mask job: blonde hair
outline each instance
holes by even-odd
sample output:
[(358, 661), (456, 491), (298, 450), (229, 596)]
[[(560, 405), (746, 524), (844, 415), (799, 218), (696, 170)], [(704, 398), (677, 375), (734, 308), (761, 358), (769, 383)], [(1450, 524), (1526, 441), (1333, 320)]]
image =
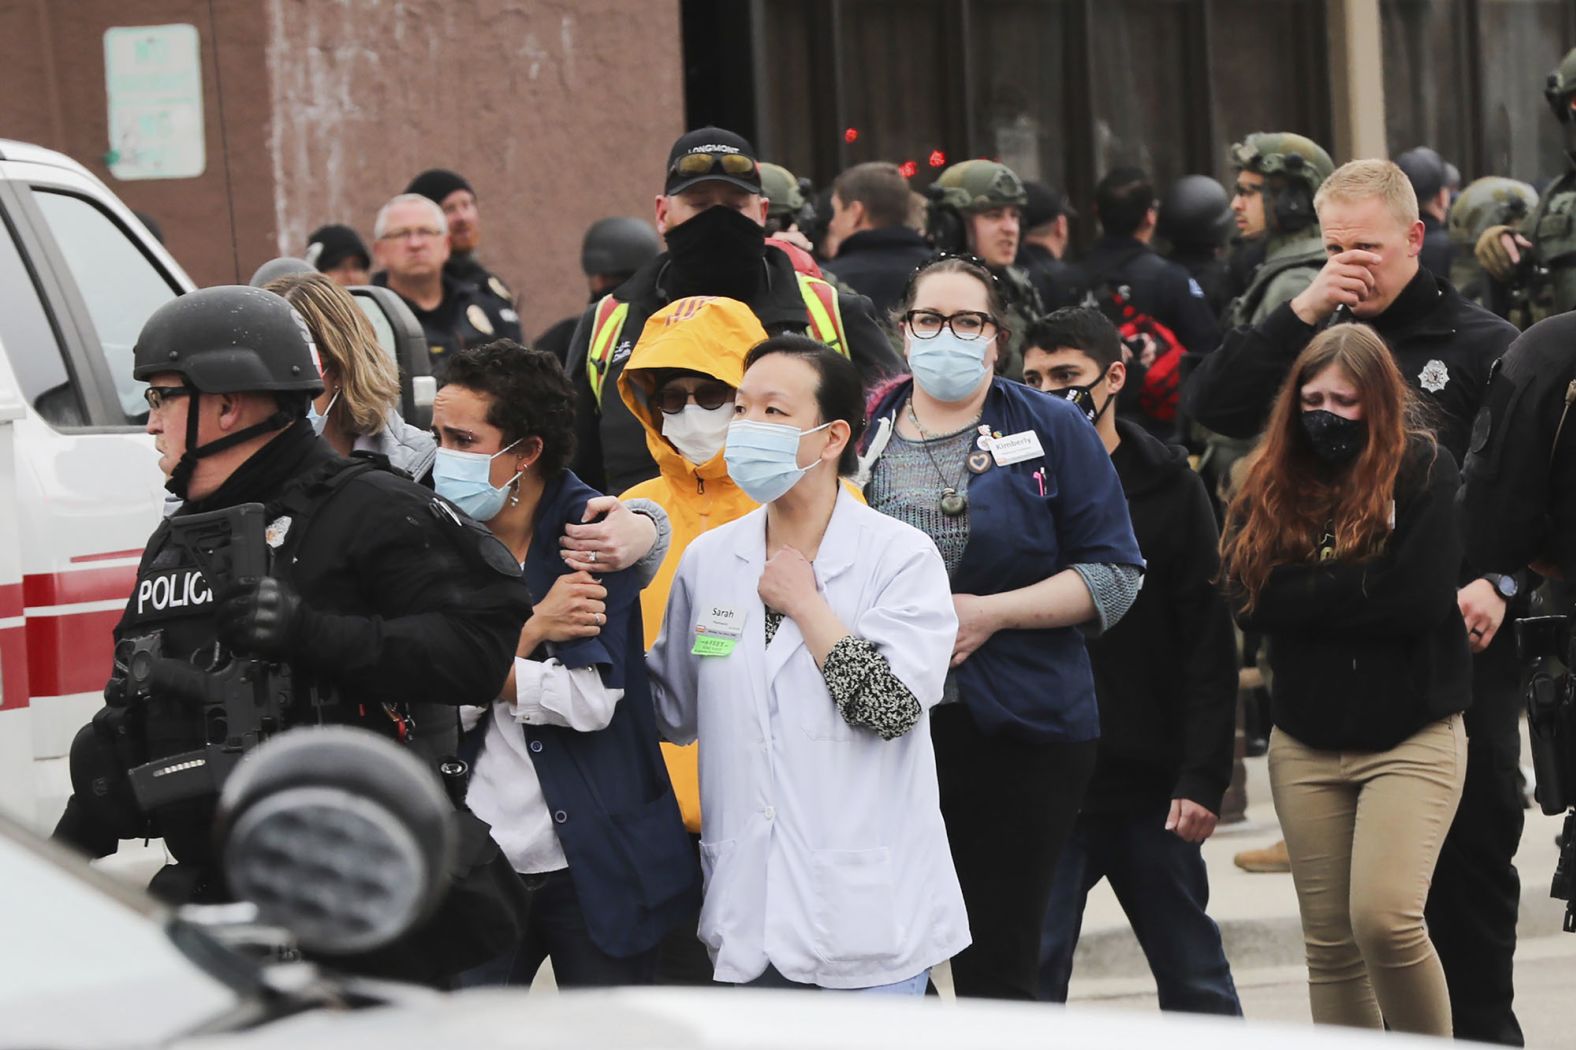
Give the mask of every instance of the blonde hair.
[(380, 346), (370, 321), (351, 295), (326, 276), (314, 273), (287, 275), (267, 284), (266, 289), (285, 298), (303, 317), (322, 358), (322, 368), (334, 370), (340, 382), (339, 395), (329, 414), (342, 430), (361, 437), (381, 431), (399, 403), (400, 385), (397, 367)]
[(1407, 229), (1419, 220), (1419, 207), (1416, 195), (1409, 179), (1399, 166), (1388, 160), (1368, 159), (1348, 162), (1339, 168), (1321, 185), (1314, 198), (1315, 212), (1321, 212), (1327, 201), (1354, 203), (1376, 198), (1381, 199), (1397, 222)]

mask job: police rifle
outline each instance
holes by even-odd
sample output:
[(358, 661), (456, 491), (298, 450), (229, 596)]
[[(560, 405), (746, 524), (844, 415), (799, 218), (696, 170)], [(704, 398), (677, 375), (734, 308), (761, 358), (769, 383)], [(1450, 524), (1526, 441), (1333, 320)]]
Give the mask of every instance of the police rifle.
[[(124, 639), (117, 645), (116, 662), (127, 669), (123, 695), (129, 703), (146, 702), (154, 698), (174, 698), (197, 707), (206, 743), (201, 748), (165, 757), (131, 768), (129, 776), (137, 799), (144, 812), (175, 802), (216, 794), (244, 753), (287, 725), (285, 717), (293, 698), (289, 665), (231, 652), (217, 641), (185, 661), (164, 656), (162, 632)], [(236, 584), (261, 579), (268, 570), (264, 506), (255, 502), (216, 511), (171, 517), (168, 522), (170, 542), (186, 551), (216, 597)]]
[(1576, 932), (1576, 838), (1576, 748), (1576, 683), (1571, 674), (1576, 658), (1568, 617), (1555, 615), (1519, 619), (1516, 623), (1517, 646), (1522, 665), (1522, 689), (1527, 705), (1530, 741), (1536, 781), (1535, 796), (1545, 815), (1567, 814), (1560, 840), (1561, 850), (1551, 888), (1551, 897), (1568, 902), (1562, 926), (1566, 932)]

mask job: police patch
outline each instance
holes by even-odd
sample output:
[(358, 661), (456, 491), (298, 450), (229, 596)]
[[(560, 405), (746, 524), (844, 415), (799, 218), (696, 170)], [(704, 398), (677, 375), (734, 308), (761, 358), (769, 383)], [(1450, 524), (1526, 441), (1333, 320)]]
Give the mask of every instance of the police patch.
[(489, 276), (487, 283), (489, 288), (493, 294), (506, 301), (512, 303), (514, 298), (513, 294), (508, 288), (496, 275)]
[(1447, 367), (1442, 361), (1434, 359), (1427, 362), (1420, 373), (1418, 378), (1420, 386), (1426, 391), (1432, 393), (1438, 393), (1444, 389), (1450, 378)]
[(494, 330), (493, 324), (483, 308), (477, 304), (472, 304), (467, 308), (466, 316), (471, 325), (484, 335), (494, 335)]
[(293, 520), (288, 516), (279, 516), (265, 528), (265, 541), (270, 548), (277, 550), (285, 541)]

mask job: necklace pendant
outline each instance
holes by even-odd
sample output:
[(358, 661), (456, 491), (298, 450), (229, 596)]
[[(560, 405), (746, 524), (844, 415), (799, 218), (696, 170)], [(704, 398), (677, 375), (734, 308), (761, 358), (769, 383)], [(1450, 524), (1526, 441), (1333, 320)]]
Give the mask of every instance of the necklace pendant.
[(967, 508), (967, 496), (948, 486), (943, 491), (939, 500), (939, 508), (944, 515), (954, 518), (963, 514)]

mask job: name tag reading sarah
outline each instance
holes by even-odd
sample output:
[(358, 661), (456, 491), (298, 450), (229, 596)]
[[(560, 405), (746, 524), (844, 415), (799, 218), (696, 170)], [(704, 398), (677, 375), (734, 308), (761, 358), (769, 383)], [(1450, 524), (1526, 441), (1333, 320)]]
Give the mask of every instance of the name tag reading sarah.
[(694, 642), (691, 653), (700, 656), (727, 656), (731, 654), (742, 635), (746, 614), (727, 607), (712, 606), (701, 611), (694, 628)]
[(991, 452), (998, 466), (1005, 466), (1044, 456), (1044, 451), (1037, 433), (1033, 431), (1025, 431), (1019, 433), (993, 439), (991, 446)]

